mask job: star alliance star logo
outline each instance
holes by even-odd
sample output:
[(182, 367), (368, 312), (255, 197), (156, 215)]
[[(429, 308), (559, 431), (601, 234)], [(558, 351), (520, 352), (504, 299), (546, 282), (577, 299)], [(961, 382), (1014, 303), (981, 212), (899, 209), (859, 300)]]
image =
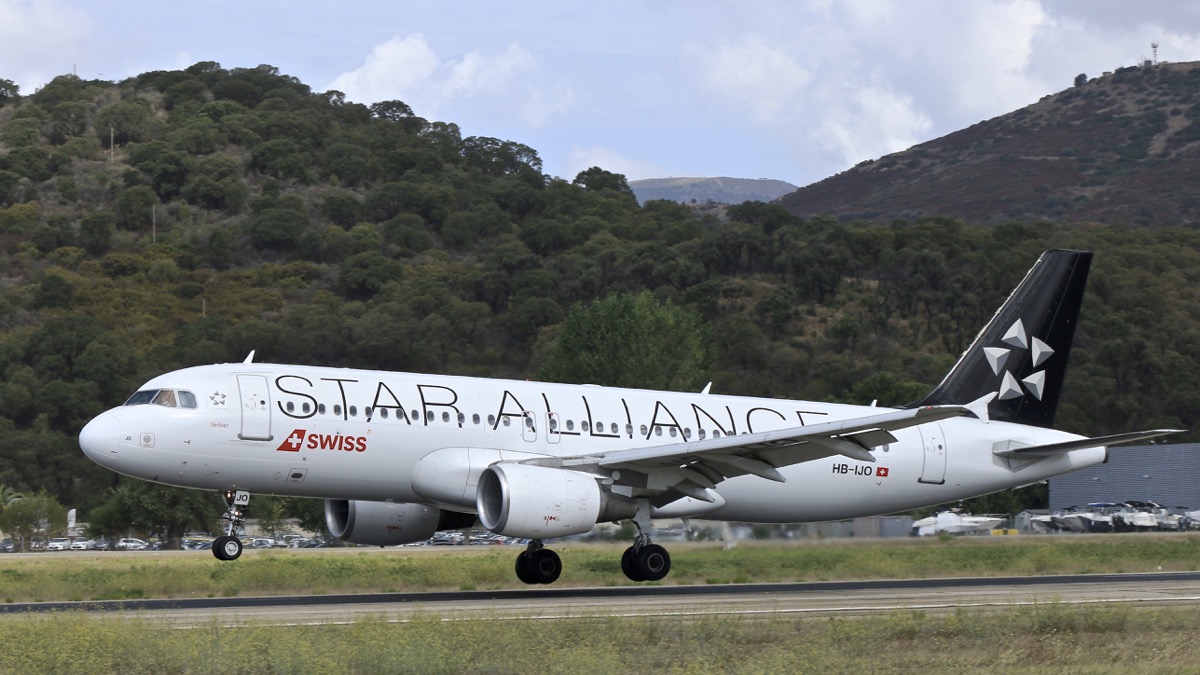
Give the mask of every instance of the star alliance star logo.
[[(986, 347), (983, 351), (995, 375), (1004, 374), (998, 395), (999, 400), (1019, 398), (1024, 395), (1021, 385), (1039, 401), (1043, 398), (1045, 380), (1045, 370), (1039, 370), (1018, 382), (1011, 372), (1004, 369), (1013, 349), (997, 347)], [(1033, 367), (1040, 367), (1055, 352), (1052, 348), (1038, 338), (1028, 338), (1021, 320), (1017, 319), (1000, 341), (1015, 349), (1029, 349)]]
[(219, 407), (225, 407), (226, 395), (218, 391), (217, 391), (210, 395), (210, 400), (213, 405)]

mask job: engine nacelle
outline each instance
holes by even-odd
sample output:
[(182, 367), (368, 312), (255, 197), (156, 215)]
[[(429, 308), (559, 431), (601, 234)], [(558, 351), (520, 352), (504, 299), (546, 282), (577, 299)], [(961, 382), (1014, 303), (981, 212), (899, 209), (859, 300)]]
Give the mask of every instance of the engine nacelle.
[(470, 528), (474, 524), (475, 516), (442, 510), (435, 507), (418, 504), (336, 500), (325, 500), (325, 520), (331, 535), (343, 541), (364, 545), (393, 546), (426, 540), (439, 530)]
[(505, 536), (542, 539), (585, 533), (601, 522), (631, 518), (636, 514), (637, 506), (632, 500), (602, 490), (595, 476), (587, 473), (556, 468), (522, 464), (497, 463), (484, 470), (479, 479), (476, 505), (480, 520), (486, 529)]

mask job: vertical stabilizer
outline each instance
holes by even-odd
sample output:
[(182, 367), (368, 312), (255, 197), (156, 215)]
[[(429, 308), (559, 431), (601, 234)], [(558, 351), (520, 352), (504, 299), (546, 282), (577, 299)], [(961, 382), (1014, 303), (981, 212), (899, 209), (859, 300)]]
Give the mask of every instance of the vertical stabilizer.
[(1042, 427), (1052, 427), (1093, 253), (1084, 251), (1050, 250), (1045, 252), (938, 386), (926, 396), (908, 407), (945, 404), (967, 404), (989, 395), (993, 396), (988, 408), (991, 418)]

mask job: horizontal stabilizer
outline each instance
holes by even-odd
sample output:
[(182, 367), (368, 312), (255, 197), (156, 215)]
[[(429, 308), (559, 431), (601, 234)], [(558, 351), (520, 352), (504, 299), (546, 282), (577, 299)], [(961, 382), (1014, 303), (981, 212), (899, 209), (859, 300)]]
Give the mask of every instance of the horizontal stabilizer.
[(1123, 444), (1134, 442), (1176, 433), (1183, 433), (1183, 430), (1161, 429), (1118, 434), (1092, 438), (1083, 438), (1076, 440), (1051, 444), (1033, 446), (998, 449), (993, 451), (995, 455), (1008, 458), (1026, 458), (1049, 457), (1080, 449)]

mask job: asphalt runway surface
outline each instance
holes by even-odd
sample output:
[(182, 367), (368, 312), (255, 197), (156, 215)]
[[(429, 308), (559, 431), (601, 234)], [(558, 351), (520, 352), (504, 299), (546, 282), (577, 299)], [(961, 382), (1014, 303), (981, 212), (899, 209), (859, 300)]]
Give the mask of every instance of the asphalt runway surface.
[(398, 622), (433, 617), (443, 620), (550, 620), (573, 617), (698, 618), (717, 615), (759, 618), (852, 616), (913, 609), (929, 613), (953, 612), (960, 608), (1000, 609), (1040, 603), (1086, 604), (1125, 603), (1146, 607), (1192, 607), (1200, 605), (1200, 572), (1170, 572), (1166, 573), (897, 580), (684, 586), (628, 586), (597, 588), (539, 587), (512, 590), (227, 598), (204, 598), (86, 602), (18, 603), (0, 604), (0, 620), (37, 613), (75, 611), (99, 618), (140, 617), (180, 627), (209, 624), (236, 625), (247, 623), (278, 625), (342, 624), (369, 617)]

